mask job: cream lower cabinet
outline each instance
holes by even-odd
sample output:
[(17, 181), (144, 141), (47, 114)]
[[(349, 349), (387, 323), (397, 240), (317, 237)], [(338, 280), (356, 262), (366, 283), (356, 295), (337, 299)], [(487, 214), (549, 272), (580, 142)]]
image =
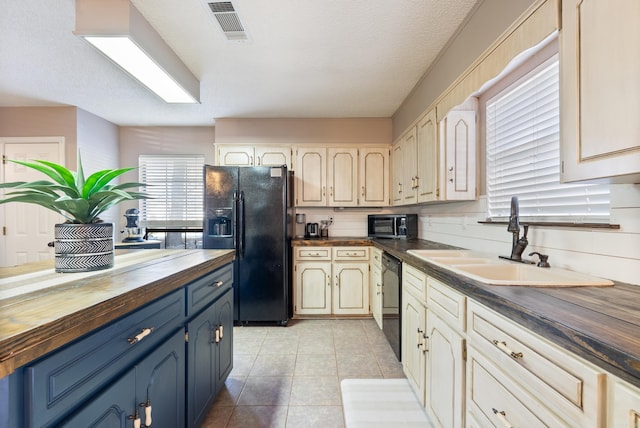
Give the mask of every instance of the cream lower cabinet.
[(613, 428), (640, 428), (640, 389), (629, 384), (615, 377), (610, 376), (608, 384), (609, 384), (608, 396), (609, 400), (608, 415), (608, 427)]
[(381, 330), (383, 327), (383, 299), (382, 276), (382, 250), (374, 247), (370, 249), (371, 254), (370, 271), (370, 303), (372, 315), (378, 326)]
[(294, 298), (295, 304), (294, 315), (365, 315), (370, 313), (369, 302), (369, 247), (295, 247), (294, 252)]
[(600, 369), (478, 303), (469, 300), (467, 320), (468, 348), (467, 373), (467, 410), (485, 425), (525, 426), (582, 427), (605, 427), (606, 374)]
[(464, 337), (465, 308), (466, 300), (464, 296), (432, 278), (427, 277), (427, 339), (426, 344), (428, 354), (426, 372), (426, 409), (435, 425), (442, 428), (453, 427), (462, 427), (464, 419), (465, 365), (465, 351), (466, 341)]

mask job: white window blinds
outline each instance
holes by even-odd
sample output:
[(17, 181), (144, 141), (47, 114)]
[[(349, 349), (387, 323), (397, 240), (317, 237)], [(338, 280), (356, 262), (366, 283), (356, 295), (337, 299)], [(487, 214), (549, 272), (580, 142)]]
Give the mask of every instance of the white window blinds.
[(508, 218), (510, 211), (510, 198), (515, 195), (519, 198), (520, 216), (534, 219), (579, 222), (591, 222), (609, 219), (609, 185), (560, 184), (559, 179), (559, 70), (557, 56), (554, 57), (487, 102), (486, 109), (487, 191), (489, 218)]
[(149, 227), (202, 227), (203, 205), (203, 177), (204, 157), (200, 155), (172, 155), (168, 156), (150, 155), (140, 155), (139, 160), (139, 180), (147, 185), (144, 190), (151, 195), (152, 199), (141, 200), (141, 217), (142, 225)]

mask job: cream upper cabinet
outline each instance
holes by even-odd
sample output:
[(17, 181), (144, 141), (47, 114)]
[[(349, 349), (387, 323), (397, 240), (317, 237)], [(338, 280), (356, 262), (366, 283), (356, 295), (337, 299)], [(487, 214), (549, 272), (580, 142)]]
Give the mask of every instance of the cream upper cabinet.
[(289, 168), (291, 168), (291, 146), (255, 146), (254, 150), (255, 156), (255, 166), (278, 166), (285, 165)]
[(476, 110), (451, 110), (440, 123), (441, 152), (440, 157), (440, 180), (442, 184), (441, 194), (441, 200), (476, 200), (476, 147), (477, 143), (476, 136)]
[(359, 206), (388, 206), (390, 201), (389, 188), (389, 179), (390, 167), (389, 162), (390, 152), (388, 147), (365, 148), (359, 148), (359, 164), (358, 168), (359, 176)]
[(217, 145), (217, 164), (220, 166), (254, 166), (254, 150), (253, 146), (227, 145)]
[(328, 206), (340, 206), (349, 207), (358, 205), (358, 177), (357, 173), (358, 163), (358, 150), (355, 148), (332, 148), (327, 149), (328, 154), (327, 159), (328, 171), (327, 175), (328, 201)]
[(304, 148), (298, 147), (296, 151), (295, 175), (296, 179), (296, 206), (327, 206), (327, 179), (326, 172), (327, 152), (325, 147)]
[(323, 207), (389, 206), (389, 146), (380, 147), (344, 147), (312, 148), (300, 147), (296, 148), (295, 174), (296, 178), (296, 206)]
[(611, 177), (612, 182), (640, 183), (640, 126), (638, 120), (640, 113), (640, 57), (637, 53), (640, 42), (640, 27), (637, 22), (640, 15), (640, 3), (636, 0), (619, 0), (613, 3), (596, 0), (562, 0), (562, 29), (560, 33), (561, 147), (561, 179), (566, 182), (606, 178)]
[(417, 202), (417, 169), (418, 165), (417, 154), (417, 137), (416, 128), (414, 125), (402, 135), (392, 148), (392, 201), (393, 205), (403, 205), (412, 204)]
[(224, 166), (278, 166), (285, 165), (291, 169), (291, 146), (265, 145), (257, 145), (253, 146), (230, 144), (217, 144), (217, 165)]
[(439, 199), (438, 178), (438, 128), (436, 118), (436, 110), (432, 109), (418, 122), (417, 127), (417, 203), (435, 201)]
[(417, 170), (418, 166), (417, 153), (417, 137), (416, 128), (412, 127), (405, 135), (401, 142), (402, 146), (402, 175), (403, 191), (402, 196), (403, 204), (411, 204), (417, 202)]
[(399, 141), (392, 146), (392, 169), (391, 192), (392, 206), (402, 205), (403, 201), (403, 171), (402, 167), (403, 163), (403, 148), (401, 142)]

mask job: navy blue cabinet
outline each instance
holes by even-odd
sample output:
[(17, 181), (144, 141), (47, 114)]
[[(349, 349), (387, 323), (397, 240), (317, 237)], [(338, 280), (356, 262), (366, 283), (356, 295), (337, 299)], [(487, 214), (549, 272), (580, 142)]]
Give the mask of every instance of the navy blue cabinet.
[(184, 335), (181, 330), (177, 332), (102, 392), (82, 406), (59, 426), (67, 428), (117, 428), (134, 426), (135, 419), (139, 419), (143, 425), (150, 426), (162, 426), (179, 427), (183, 425), (184, 415), (185, 386), (184, 381), (185, 359)]
[[(139, 416), (141, 424), (161, 427), (196, 427), (200, 425), (210, 405), (232, 369), (233, 355), (233, 267), (230, 263), (122, 317), (14, 372), (9, 379), (9, 425), (29, 428), (52, 427), (96, 427), (105, 428), (132, 427)], [(154, 425), (147, 420), (147, 413)]]
[(233, 358), (233, 341), (231, 332), (233, 328), (233, 297), (232, 290), (228, 289), (225, 294), (187, 324), (188, 342), (187, 405), (188, 426), (200, 426), (209, 406), (224, 383), (232, 368)]

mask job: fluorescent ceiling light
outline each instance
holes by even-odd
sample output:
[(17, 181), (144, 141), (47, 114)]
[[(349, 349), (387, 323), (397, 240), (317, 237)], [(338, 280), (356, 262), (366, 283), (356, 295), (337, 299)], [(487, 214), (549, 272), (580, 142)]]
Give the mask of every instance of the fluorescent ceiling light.
[(128, 0), (76, 0), (76, 29), (75, 34), (85, 39), (93, 46), (168, 103), (199, 103), (199, 82), (176, 55)]

